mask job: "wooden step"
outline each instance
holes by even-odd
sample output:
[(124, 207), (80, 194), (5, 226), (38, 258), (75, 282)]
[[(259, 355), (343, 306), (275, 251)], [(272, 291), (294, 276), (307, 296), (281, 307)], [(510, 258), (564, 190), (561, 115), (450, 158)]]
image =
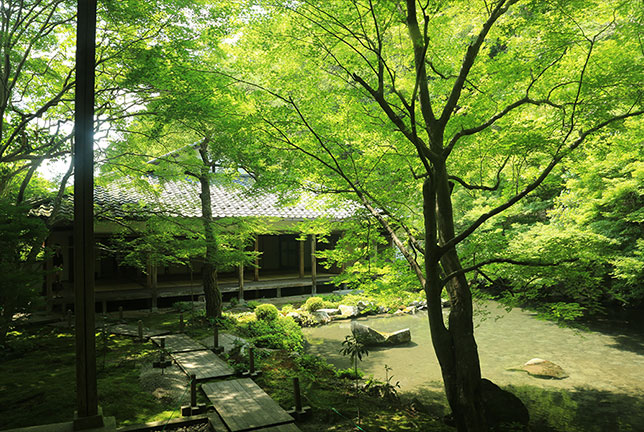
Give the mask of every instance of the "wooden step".
[(288, 423), (293, 423), (293, 418), (272, 399), (251, 379), (246, 378), (202, 384), (201, 387), (228, 429), (232, 432), (237, 432), (253, 430), (266, 430), (274, 432), (282, 432), (297, 431), (298, 429), (289, 428), (283, 429), (260, 429), (262, 428), (283, 426)]

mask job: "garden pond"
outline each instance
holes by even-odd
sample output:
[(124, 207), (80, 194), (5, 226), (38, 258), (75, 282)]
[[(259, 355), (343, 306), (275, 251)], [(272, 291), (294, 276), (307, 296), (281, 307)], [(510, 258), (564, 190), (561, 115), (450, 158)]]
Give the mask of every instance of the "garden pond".
[[(475, 330), (483, 376), (502, 386), (509, 385), (519, 386), (526, 385), (554, 389), (586, 389), (637, 396), (644, 396), (644, 332), (621, 327), (618, 322), (604, 323), (600, 331), (589, 331), (563, 327), (549, 321), (538, 319), (534, 313), (517, 308), (508, 312), (498, 303), (487, 301), (476, 303)], [(380, 331), (389, 332), (410, 327), (412, 338), (411, 344), (386, 348), (371, 348), (368, 355), (360, 362), (359, 367), (366, 376), (372, 376), (381, 381), (385, 381), (385, 364), (391, 369), (392, 383), (399, 382), (401, 392), (414, 391), (425, 388), (442, 389), (440, 369), (431, 342), (426, 311), (410, 315), (386, 316), (373, 316), (357, 318), (359, 322)], [(323, 326), (303, 329), (309, 343), (308, 352), (325, 358), (338, 369), (351, 367), (349, 358), (340, 355), (341, 343), (351, 333), (349, 320), (342, 320)], [(560, 365), (570, 377), (560, 380), (535, 378), (523, 372), (508, 370), (522, 365), (533, 358), (545, 359)]]

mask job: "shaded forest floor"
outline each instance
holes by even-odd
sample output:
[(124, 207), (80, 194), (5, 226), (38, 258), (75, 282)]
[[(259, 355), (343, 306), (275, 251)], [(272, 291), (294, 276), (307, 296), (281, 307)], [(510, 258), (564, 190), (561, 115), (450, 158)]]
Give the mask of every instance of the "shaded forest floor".
[[(280, 351), (259, 350), (257, 363), (264, 373), (256, 380), (281, 406), (287, 409), (294, 405), (291, 383), (291, 377), (299, 376), (305, 405), (313, 407), (311, 418), (297, 424), (305, 431), (378, 431), (454, 431), (442, 421), (449, 411), (443, 393), (429, 389), (401, 394), (399, 398), (384, 398), (376, 392), (369, 393), (357, 389), (353, 380), (337, 377), (336, 371), (322, 359), (308, 355), (295, 355)], [(66, 421), (73, 417), (75, 398), (74, 339), (71, 329), (44, 326), (27, 328), (12, 332), (0, 357), (0, 429)], [(137, 343), (131, 338), (111, 335), (107, 337), (97, 331), (97, 360), (99, 399), (105, 415), (115, 416), (120, 426), (179, 417), (178, 409), (187, 399), (187, 380), (174, 370), (168, 369), (157, 385), (150, 385), (150, 378), (162, 372), (149, 366), (159, 356), (151, 342)], [(509, 386), (510, 390), (523, 400), (531, 413), (531, 430), (537, 432), (574, 432), (635, 431), (644, 430), (644, 397), (589, 390), (565, 391), (528, 386), (515, 387)], [(178, 312), (166, 311), (162, 313), (133, 312), (127, 316), (131, 324), (142, 318), (146, 327), (172, 331), (178, 330)], [(186, 333), (196, 338), (206, 337), (212, 331), (187, 317)], [(230, 358), (238, 369), (246, 367), (244, 358)]]

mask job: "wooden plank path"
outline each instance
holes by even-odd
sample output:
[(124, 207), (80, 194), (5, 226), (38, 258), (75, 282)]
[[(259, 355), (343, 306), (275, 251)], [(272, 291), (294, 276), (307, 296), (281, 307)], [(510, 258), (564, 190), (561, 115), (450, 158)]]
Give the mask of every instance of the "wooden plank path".
[(230, 377), (234, 375), (234, 371), (226, 362), (222, 360), (215, 354), (208, 350), (196, 351), (173, 353), (171, 355), (177, 363), (180, 368), (189, 376), (195, 374), (197, 382), (209, 379)]
[(159, 337), (152, 337), (151, 339), (156, 345), (161, 346), (161, 339), (165, 338), (165, 348), (170, 354), (175, 353), (206, 350), (206, 347), (184, 334), (173, 334)]
[[(138, 329), (138, 325), (120, 324), (117, 324), (108, 326), (108, 331), (113, 334), (118, 335), (135, 337), (139, 337)], [(164, 335), (170, 333), (167, 331), (163, 331), (151, 329), (143, 328), (143, 335), (144, 339), (149, 339), (153, 337), (158, 336)]]
[(219, 416), (230, 432), (238, 432), (254, 430), (262, 431), (281, 432), (299, 431), (296, 425), (292, 425), (294, 419), (263, 391), (252, 379), (246, 378), (202, 384), (201, 388), (213, 405)]

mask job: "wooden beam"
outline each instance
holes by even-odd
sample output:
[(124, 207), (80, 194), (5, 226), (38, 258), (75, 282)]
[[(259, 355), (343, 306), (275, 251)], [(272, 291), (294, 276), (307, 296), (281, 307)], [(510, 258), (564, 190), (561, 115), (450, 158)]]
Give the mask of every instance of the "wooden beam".
[(238, 298), (240, 301), (244, 299), (244, 267), (241, 263), (238, 267), (238, 281), (239, 287)]
[(312, 233), (311, 238), (311, 272), (312, 290), (311, 292), (314, 296), (317, 292), (317, 261), (315, 253), (316, 253), (316, 235)]
[(96, 0), (78, 0), (76, 60), (74, 175), (74, 275), (76, 332), (75, 336), (76, 348), (76, 377), (77, 417), (73, 425), (76, 430), (102, 426), (103, 420), (99, 414), (97, 390), (95, 334), (94, 259), (93, 198), (93, 156), (95, 57), (96, 12)]
[(150, 266), (151, 273), (150, 277), (151, 299), (151, 311), (157, 311), (158, 309), (158, 266), (154, 264)]
[(299, 278), (304, 278), (305, 272), (305, 240), (300, 240), (299, 242), (298, 240), (299, 246)]
[[(55, 275), (54, 270), (53, 257), (49, 256), (45, 263), (45, 268), (46, 274), (45, 278), (46, 292), (46, 311), (51, 313), (53, 306), (53, 284)], [(46, 239), (46, 246), (50, 248), (51, 244), (49, 239)], [(57, 253), (54, 250), (53, 253)]]
[(254, 272), (254, 276), (253, 280), (255, 281), (259, 281), (259, 258), (257, 254), (259, 253), (259, 237), (257, 234), (255, 237), (254, 248), (254, 250), (256, 254)]

